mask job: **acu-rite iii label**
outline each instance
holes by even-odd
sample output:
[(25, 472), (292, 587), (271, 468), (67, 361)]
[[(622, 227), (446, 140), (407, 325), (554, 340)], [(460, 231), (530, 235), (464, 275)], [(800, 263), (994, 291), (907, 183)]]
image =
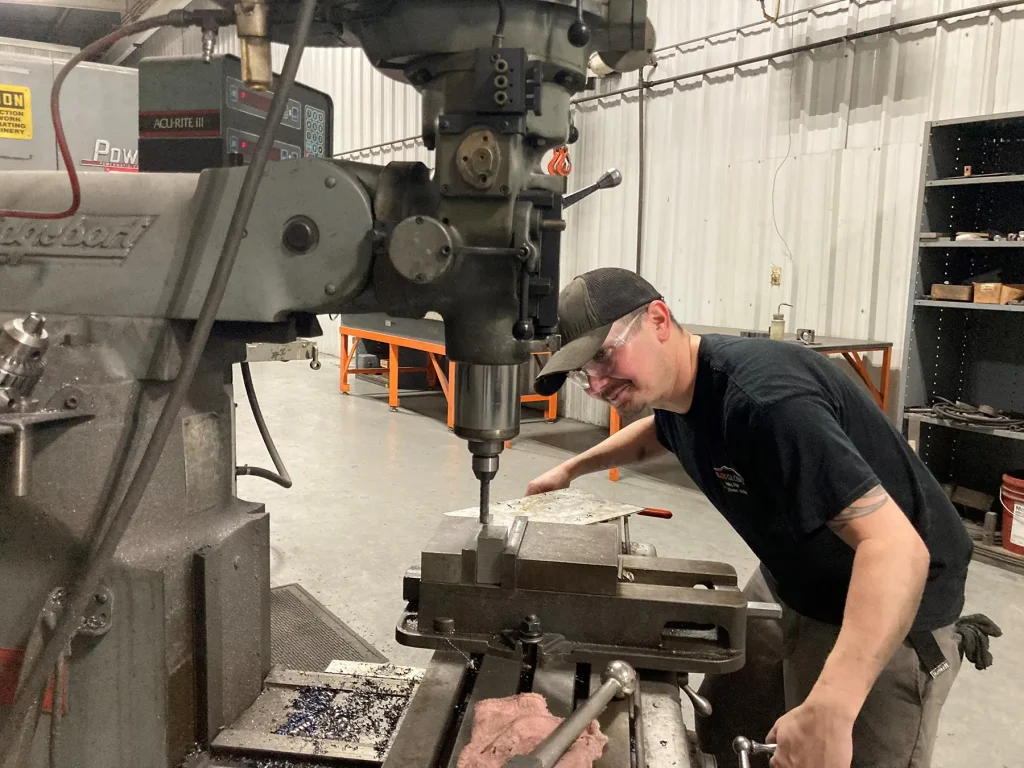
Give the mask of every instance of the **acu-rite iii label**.
[(0, 255), (20, 257), (65, 257), (109, 259), (122, 259), (128, 256), (157, 218), (153, 216), (80, 215), (66, 220), (51, 221), (13, 218), (0, 218)]
[(32, 139), (32, 118), (30, 89), (26, 87), (0, 83), (0, 139), (6, 139), (28, 140)]

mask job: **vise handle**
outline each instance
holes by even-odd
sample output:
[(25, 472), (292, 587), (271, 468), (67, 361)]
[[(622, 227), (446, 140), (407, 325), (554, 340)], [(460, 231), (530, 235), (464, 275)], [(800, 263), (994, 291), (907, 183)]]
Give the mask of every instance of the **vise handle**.
[(777, 748), (777, 744), (764, 744), (752, 741), (744, 736), (737, 736), (733, 741), (732, 745), (739, 758), (739, 768), (751, 768), (750, 756), (756, 754), (763, 754), (774, 755)]

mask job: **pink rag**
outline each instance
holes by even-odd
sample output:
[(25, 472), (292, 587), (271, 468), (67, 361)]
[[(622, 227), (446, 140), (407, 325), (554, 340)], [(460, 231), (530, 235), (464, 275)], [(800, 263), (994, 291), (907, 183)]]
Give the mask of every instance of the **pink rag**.
[[(471, 740), (458, 757), (457, 768), (501, 768), (511, 756), (528, 754), (561, 723), (562, 719), (551, 714), (543, 697), (533, 692), (504, 698), (482, 700), (475, 705)], [(600, 758), (608, 739), (600, 730), (598, 722), (593, 720), (559, 762), (556, 768), (592, 768), (593, 762)]]

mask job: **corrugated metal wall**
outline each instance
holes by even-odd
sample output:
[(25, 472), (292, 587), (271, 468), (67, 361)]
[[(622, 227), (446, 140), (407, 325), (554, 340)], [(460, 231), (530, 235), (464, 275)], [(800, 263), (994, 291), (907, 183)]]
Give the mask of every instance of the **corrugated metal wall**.
[[(648, 90), (643, 274), (668, 295), (674, 312), (685, 323), (766, 328), (775, 304), (785, 301), (795, 305), (787, 314), (789, 329), (808, 326), (828, 335), (884, 339), (895, 343), (894, 363), (901, 363), (915, 224), (923, 125), (926, 120), (1024, 109), (1024, 6), (909, 29), (761, 64), (749, 65)], [(755, 0), (707, 3), (652, 0), (660, 45), (689, 40), (660, 50), (650, 79), (674, 76), (878, 26), (976, 6), (976, 0), (862, 0), (858, 2), (782, 2), (783, 13), (798, 11), (774, 25), (763, 22)], [(576, 181), (580, 184), (616, 164), (627, 176), (623, 186), (571, 212), (563, 265), (564, 277), (603, 265), (635, 266), (638, 96), (634, 93), (588, 102), (579, 106), (581, 141), (574, 149)], [(567, 415), (602, 424), (607, 409), (578, 393), (568, 393)], [(783, 267), (782, 288), (769, 286), (771, 265)], [(635, 82), (635, 77), (601, 85), (610, 91)]]
[[(885, 339), (895, 342), (894, 362), (901, 361), (923, 127), (926, 120), (1024, 109), (1024, 5), (832, 46), (770, 62), (736, 67), (647, 91), (645, 214), (641, 272), (665, 292), (682, 322), (765, 328), (775, 303), (793, 303), (788, 327), (813, 327), (821, 334)], [(729, 63), (878, 26), (976, 6), (980, 0), (783, 0), (779, 24), (765, 23), (756, 0), (651, 0), (651, 15), (658, 29), (657, 67), (645, 74), (651, 80)], [(570, 210), (563, 257), (563, 279), (596, 266), (636, 264), (639, 157), (638, 92), (582, 102), (575, 113), (582, 140), (571, 149), (575, 167), (570, 186), (589, 182), (612, 165), (623, 170), (624, 183)], [(431, 159), (417, 139), (420, 122), (419, 96), (375, 72), (357, 50), (307, 51), (299, 76), (301, 81), (332, 94), (335, 106), (335, 151), (358, 160)], [(570, 417), (605, 423), (606, 409), (576, 392), (569, 392), (565, 411)], [(198, 36), (173, 32), (182, 48), (160, 53), (199, 52)], [(638, 82), (635, 74), (600, 82), (604, 94)], [(783, 267), (782, 287), (769, 286), (772, 265)], [(322, 348), (337, 351), (336, 334), (329, 331)], [(222, 35), (220, 50), (235, 50), (235, 40)], [(279, 67), (283, 50), (275, 45), (275, 62)]]

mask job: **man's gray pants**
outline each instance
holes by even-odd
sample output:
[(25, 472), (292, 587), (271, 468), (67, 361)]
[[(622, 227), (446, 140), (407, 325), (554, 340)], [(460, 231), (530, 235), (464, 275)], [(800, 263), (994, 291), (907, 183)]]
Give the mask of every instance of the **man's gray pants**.
[[(839, 628), (801, 615), (783, 604), (783, 621), (753, 620), (748, 624), (746, 664), (739, 672), (706, 677), (699, 691), (711, 701), (715, 712), (710, 718), (697, 718), (697, 731), (702, 750), (716, 756), (719, 767), (736, 765), (730, 742), (737, 734), (762, 742), (773, 724), (784, 712), (802, 703), (813, 687), (838, 636)], [(960, 668), (958, 638), (951, 624), (932, 633), (951, 668), (933, 679), (923, 667), (914, 649), (906, 641), (899, 647), (870, 692), (853, 728), (853, 768), (929, 768), (935, 740), (940, 712)], [(743, 590), (749, 601), (778, 601), (757, 569)], [(768, 766), (767, 757), (754, 764)]]

